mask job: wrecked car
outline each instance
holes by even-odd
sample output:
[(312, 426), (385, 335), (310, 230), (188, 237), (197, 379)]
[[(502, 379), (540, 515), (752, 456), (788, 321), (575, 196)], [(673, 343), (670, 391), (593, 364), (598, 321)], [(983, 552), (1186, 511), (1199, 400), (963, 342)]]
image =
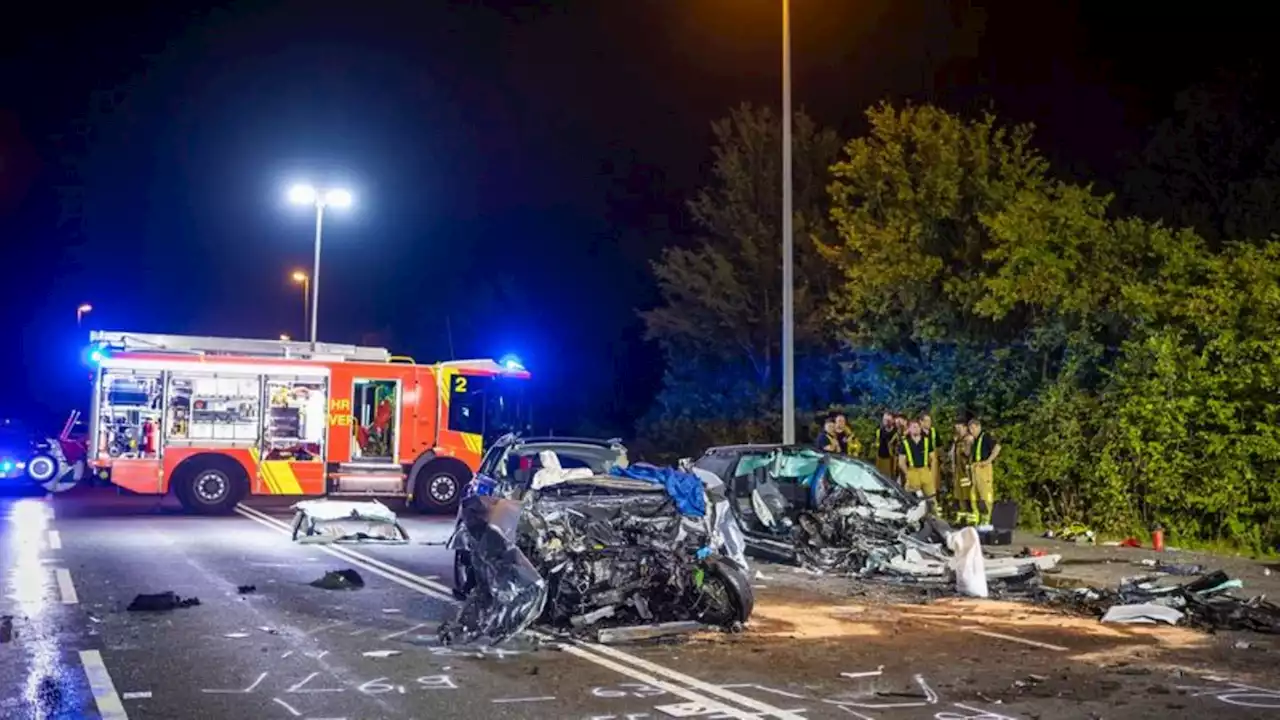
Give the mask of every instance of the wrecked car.
[[(799, 446), (743, 445), (710, 448), (692, 466), (720, 477), (727, 487), (728, 504), (740, 527), (748, 550), (753, 554), (822, 571), (840, 572), (858, 576), (889, 575), (918, 581), (935, 579), (944, 582), (955, 573), (952, 554), (945, 548), (951, 529), (946, 523), (929, 516), (926, 502), (860, 459)], [(982, 570), (989, 579), (1011, 578), (1054, 566), (1058, 557), (989, 559)]]
[[(701, 480), (692, 474), (649, 466), (567, 467), (557, 451), (545, 449), (545, 442), (511, 441), (505, 455), (519, 458), (539, 444), (536, 467), (516, 461), (513, 466), (533, 473), (505, 473), (485, 492), (465, 498), (453, 541), (457, 556), (465, 552), (466, 599), (457, 619), (442, 629), (442, 641), (501, 641), (536, 621), (565, 632), (592, 632), (679, 622), (684, 630), (710, 626), (735, 629), (749, 618), (755, 601), (743, 569), (719, 551)], [(606, 441), (589, 447), (610, 447)]]

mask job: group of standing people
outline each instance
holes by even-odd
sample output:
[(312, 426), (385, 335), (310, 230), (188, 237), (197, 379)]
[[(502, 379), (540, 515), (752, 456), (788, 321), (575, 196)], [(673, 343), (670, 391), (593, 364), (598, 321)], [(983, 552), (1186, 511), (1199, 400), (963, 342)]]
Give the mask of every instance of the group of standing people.
[[(885, 411), (876, 430), (874, 463), (882, 474), (901, 483), (910, 492), (920, 492), (936, 513), (946, 497), (945, 508), (958, 520), (981, 526), (990, 524), (995, 495), (993, 466), (1002, 448), (984, 429), (980, 420), (976, 418), (954, 424), (950, 446), (940, 453), (939, 437), (931, 415), (925, 412), (912, 419), (901, 413)], [(827, 417), (816, 444), (818, 450), (856, 457), (863, 456), (863, 447), (850, 427), (845, 413), (834, 412)], [(944, 464), (948, 483), (944, 488)]]

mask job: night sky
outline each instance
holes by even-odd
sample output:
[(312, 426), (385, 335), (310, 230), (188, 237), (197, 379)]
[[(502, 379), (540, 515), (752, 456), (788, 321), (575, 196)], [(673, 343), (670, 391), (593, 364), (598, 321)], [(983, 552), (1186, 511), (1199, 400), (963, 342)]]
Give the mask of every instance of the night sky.
[[(0, 414), (45, 422), (89, 401), (81, 355), (90, 328), (251, 337), (303, 336), (301, 290), (288, 281), (293, 268), (311, 269), (312, 214), (284, 203), (284, 190), (296, 179), (343, 185), (355, 192), (356, 207), (327, 218), (321, 282), (320, 339), (384, 345), (423, 361), (449, 358), (451, 340), (457, 357), (521, 355), (538, 380), (541, 426), (626, 434), (661, 382), (661, 356), (643, 340), (635, 310), (654, 301), (647, 263), (665, 245), (694, 237), (682, 204), (706, 170), (711, 122), (740, 101), (777, 105), (780, 79), (779, 0), (587, 0), (556, 2), (242, 2), (202, 7), (169, 3), (35, 4), (0, 28), (0, 270), (0, 324), (12, 348), (3, 355)], [(992, 107), (1007, 121), (1031, 121), (1058, 171), (1111, 186), (1154, 123), (1169, 112), (1176, 91), (1273, 43), (1270, 18), (1248, 16), (1247, 6), (1125, 2), (911, 2), (904, 0), (793, 0), (794, 102), (847, 135), (861, 131), (861, 111), (879, 99), (932, 101), (965, 112)], [(77, 331), (74, 308), (84, 301), (96, 307)]]

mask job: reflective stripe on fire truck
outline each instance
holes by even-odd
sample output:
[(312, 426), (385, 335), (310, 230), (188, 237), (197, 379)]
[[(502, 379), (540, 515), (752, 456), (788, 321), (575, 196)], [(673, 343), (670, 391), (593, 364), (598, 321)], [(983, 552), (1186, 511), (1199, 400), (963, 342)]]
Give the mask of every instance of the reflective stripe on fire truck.
[(303, 490), (294, 472), (290, 460), (260, 460), (260, 454), (257, 448), (250, 448), (249, 452), (270, 494), (279, 495), (303, 495)]
[(460, 433), (466, 448), (469, 452), (478, 455), (481, 453), (483, 445), (482, 435), (469, 433)]

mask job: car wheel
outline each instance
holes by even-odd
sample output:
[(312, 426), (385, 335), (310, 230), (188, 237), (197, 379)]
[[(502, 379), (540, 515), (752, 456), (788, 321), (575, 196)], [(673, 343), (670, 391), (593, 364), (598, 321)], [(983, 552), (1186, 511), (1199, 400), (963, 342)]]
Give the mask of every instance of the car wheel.
[(51, 454), (41, 453), (30, 458), (26, 464), (26, 472), (28, 477), (37, 484), (44, 485), (58, 476), (59, 470), (59, 463)]
[(471, 584), (474, 579), (470, 565), (469, 552), (460, 550), (455, 552), (453, 567), (453, 596), (460, 600), (465, 599), (471, 590)]
[(447, 513), (456, 510), (465, 482), (454, 470), (446, 466), (436, 466), (426, 465), (418, 472), (414, 491), (414, 507), (423, 513)]
[(175, 493), (187, 512), (208, 515), (230, 514), (247, 492), (248, 482), (243, 469), (237, 464), (226, 462), (196, 464), (175, 480)]

